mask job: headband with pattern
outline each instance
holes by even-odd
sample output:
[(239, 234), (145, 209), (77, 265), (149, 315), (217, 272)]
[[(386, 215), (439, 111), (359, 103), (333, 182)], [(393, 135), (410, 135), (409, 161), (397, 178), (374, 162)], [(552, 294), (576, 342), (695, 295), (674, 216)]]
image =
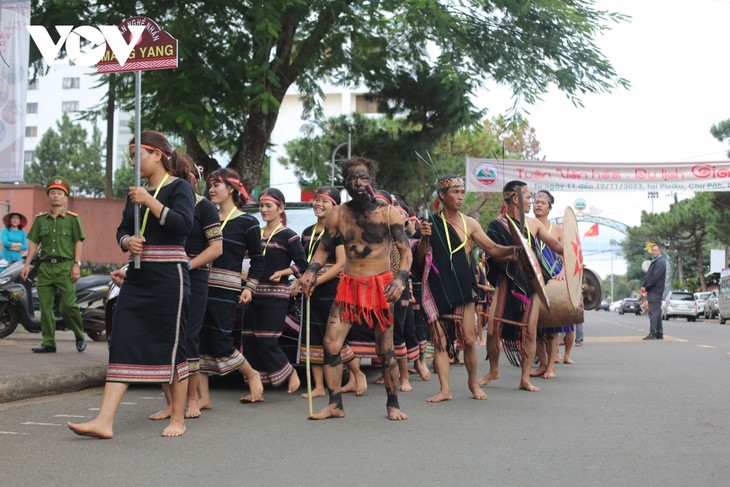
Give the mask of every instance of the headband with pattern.
[(452, 187), (464, 187), (464, 182), (463, 178), (455, 177), (450, 178), (445, 178), (438, 181), (438, 190), (447, 190)]

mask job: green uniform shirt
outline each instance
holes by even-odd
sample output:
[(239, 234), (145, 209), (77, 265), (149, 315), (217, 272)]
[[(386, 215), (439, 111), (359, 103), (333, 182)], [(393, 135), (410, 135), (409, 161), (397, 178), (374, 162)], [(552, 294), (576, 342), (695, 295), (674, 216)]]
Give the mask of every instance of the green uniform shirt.
[(47, 260), (53, 257), (74, 260), (74, 247), (76, 242), (85, 239), (85, 235), (82, 228), (79, 216), (75, 213), (64, 210), (54, 219), (49, 212), (39, 214), (36, 218), (27, 236), (29, 240), (41, 246), (42, 250), (42, 256), (41, 260)]

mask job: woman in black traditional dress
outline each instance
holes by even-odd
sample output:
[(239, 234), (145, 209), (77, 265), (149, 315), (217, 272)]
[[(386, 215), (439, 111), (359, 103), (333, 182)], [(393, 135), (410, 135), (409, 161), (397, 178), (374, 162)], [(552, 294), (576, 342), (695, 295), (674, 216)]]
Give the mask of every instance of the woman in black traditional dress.
[[(260, 240), (260, 225), (256, 218), (239, 210), (248, 199), (248, 195), (241, 182), (239, 175), (232, 169), (225, 168), (214, 171), (207, 177), (211, 202), (219, 206), (219, 219), (223, 236), (223, 254), (213, 262), (209, 280), (209, 292), (206, 311), (200, 338), (200, 409), (212, 409), (208, 384), (208, 375), (223, 375), (238, 370), (248, 382), (251, 394), (241, 398), (242, 402), (255, 402), (263, 400), (263, 387), (259, 374), (235, 346), (232, 334), (238, 303), (249, 304), (263, 272), (263, 258)], [(245, 254), (251, 259), (251, 265), (245, 287), (242, 284), (241, 276), (242, 264)]]
[[(186, 349), (189, 372), (185, 418), (195, 418), (200, 416), (200, 409), (198, 401), (198, 390), (200, 379), (199, 339), (208, 296), (208, 283), (211, 263), (223, 253), (221, 226), (218, 211), (210, 201), (196, 193), (193, 227), (186, 240), (185, 249), (189, 259), (189, 271), (191, 286), (191, 294), (188, 313)], [(180, 160), (185, 163), (174, 175), (182, 179), (187, 179), (193, 188), (197, 188), (200, 174), (191, 157), (187, 155), (180, 155)], [(172, 407), (169, 384), (163, 384), (162, 387), (167, 403), (165, 408), (149, 416), (153, 420), (165, 419), (170, 417)]]
[[(340, 274), (344, 268), (346, 256), (342, 239), (338, 235), (335, 248), (328, 257), (327, 263), (317, 272), (317, 286), (310, 298), (310, 363), (315, 386), (312, 391), (312, 397), (325, 397), (323, 365), (324, 354), (323, 342), (326, 331), (327, 322), (336, 293)], [(333, 187), (322, 187), (317, 189), (313, 203), (313, 210), (318, 222), (303, 230), (301, 237), (308, 263), (310, 262), (318, 247), (325, 230), (324, 221), (330, 210), (341, 202), (339, 191)], [(341, 359), (350, 369), (350, 379), (347, 385), (343, 387), (342, 392), (355, 392), (360, 396), (367, 388), (366, 378), (359, 367), (359, 362), (346, 342), (341, 349)], [(305, 363), (307, 351), (306, 341), (301, 339), (300, 360)], [(293, 294), (299, 292), (302, 284), (297, 280), (292, 287)], [(304, 333), (306, 323), (302, 322), (300, 335)], [(303, 393), (302, 397), (307, 398), (309, 393)]]
[(260, 234), (264, 258), (264, 266), (263, 277), (258, 286), (253, 300), (244, 318), (242, 338), (244, 352), (255, 368), (261, 372), (262, 382), (278, 386), (288, 380), (288, 392), (293, 393), (299, 388), (300, 382), (297, 374), (287, 359), (278, 342), (283, 330), (290, 293), (289, 276), (301, 277), (307, 266), (305, 254), (298, 234), (285, 226), (285, 198), (277, 188), (269, 188), (259, 197), (259, 208), (262, 218), (266, 223)]
[[(140, 152), (141, 174), (147, 181), (147, 187), (131, 187), (117, 234), (117, 240), (122, 250), (131, 252), (130, 260), (139, 255), (141, 262), (139, 268), (130, 265), (118, 299), (113, 320), (113, 335), (110, 339), (107, 379), (99, 413), (94, 420), (80, 424), (66, 423), (78, 435), (106, 438), (112, 438), (114, 416), (130, 382), (171, 383), (172, 410), (169, 423), (161, 434), (166, 437), (180, 436), (185, 433), (184, 406), (189, 370), (185, 350), (185, 336), (190, 288), (187, 257), (184, 246), (192, 227), (195, 201), (195, 195), (189, 183), (170, 174), (176, 172), (179, 154), (173, 150), (165, 136), (155, 131), (144, 131), (138, 144), (131, 140), (129, 150), (133, 162), (136, 151)], [(141, 223), (140, 236), (134, 236), (134, 215), (138, 210)]]

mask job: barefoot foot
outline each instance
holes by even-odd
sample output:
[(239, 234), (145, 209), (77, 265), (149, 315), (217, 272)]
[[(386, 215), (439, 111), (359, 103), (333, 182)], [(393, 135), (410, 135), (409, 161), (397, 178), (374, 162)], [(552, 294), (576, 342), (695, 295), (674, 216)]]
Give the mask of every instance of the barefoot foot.
[(401, 411), (396, 407), (387, 407), (388, 415), (388, 419), (392, 421), (400, 421), (408, 419), (408, 415)]
[(415, 363), (415, 369), (423, 381), (429, 381), (432, 375), (425, 363), (418, 359)]
[(576, 363), (569, 357), (564, 357), (562, 363), (570, 365), (572, 365)]
[(291, 374), (289, 378), (288, 384), (288, 388), (287, 392), (290, 394), (295, 393), (299, 388), (301, 384), (298, 375), (298, 374), (295, 369)]
[(382, 375), (381, 376), (373, 382), (378, 385), (383, 385), (384, 383), (384, 379)]
[(501, 377), (500, 376), (499, 372), (489, 372), (478, 381), (478, 384), (483, 387), (484, 386), (488, 385), (491, 381), (497, 380)]
[(401, 381), (401, 384), (399, 390), (402, 392), (411, 392), (413, 389), (409, 381), (405, 380), (407, 381)]
[[(312, 390), (311, 398), (315, 398), (320, 397), (324, 397), (326, 393), (325, 393), (324, 389), (318, 389), (316, 388)], [(310, 397), (309, 393), (303, 393), (300, 397), (307, 399)]]
[(545, 367), (540, 367), (530, 372), (530, 376), (533, 377), (537, 377), (542, 376), (547, 372), (547, 368)]
[(519, 389), (527, 391), (530, 392), (535, 392), (540, 390), (540, 388), (533, 385), (528, 381), (529, 382), (521, 382)]
[(555, 379), (556, 377), (556, 375), (553, 370), (547, 370), (542, 376), (543, 379)]
[(329, 404), (328, 406), (318, 412), (308, 416), (308, 419), (313, 420), (320, 420), (332, 418), (345, 418), (345, 412), (334, 404)]
[(450, 392), (449, 391), (443, 392), (445, 391), (439, 391), (439, 393), (426, 399), (426, 402), (433, 403), (452, 400), (452, 396)]
[[(251, 399), (248, 401), (244, 401), (242, 397), (240, 402), (263, 402), (263, 391), (264, 389), (260, 374), (258, 371), (254, 371), (249, 373), (246, 378), (250, 392), (250, 393), (247, 397)], [(293, 374), (297, 374), (294, 371)]]
[(184, 415), (185, 419), (192, 419), (197, 418), (201, 416), (201, 411), (198, 402), (198, 400), (194, 399), (189, 399), (188, 401), (186, 410)]
[(487, 400), (488, 398), (487, 394), (483, 391), (481, 389), (478, 383), (474, 383), (469, 385), (469, 388), (473, 395), (473, 398), (477, 400)]
[(172, 410), (172, 407), (173, 406), (169, 405), (157, 412), (148, 416), (148, 419), (153, 420), (162, 420), (170, 418)]
[(78, 424), (67, 422), (67, 425), (76, 435), (92, 437), (103, 439), (111, 439), (113, 436), (113, 430), (111, 425), (104, 425), (95, 420), (89, 422)]
[(167, 427), (163, 431), (161, 435), (163, 437), (179, 437), (183, 435), (186, 431), (186, 427), (185, 422), (176, 420), (171, 420)]

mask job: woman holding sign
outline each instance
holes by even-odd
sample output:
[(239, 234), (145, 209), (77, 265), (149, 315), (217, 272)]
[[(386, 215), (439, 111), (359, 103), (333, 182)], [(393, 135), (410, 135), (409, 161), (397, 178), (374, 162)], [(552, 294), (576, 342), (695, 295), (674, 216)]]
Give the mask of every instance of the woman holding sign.
[[(171, 385), (172, 410), (169, 423), (162, 432), (163, 437), (181, 436), (185, 432), (184, 407), (188, 374), (188, 364), (184, 346), (190, 287), (185, 241), (192, 227), (196, 195), (188, 182), (173, 176), (182, 160), (164, 135), (155, 131), (143, 131), (139, 143), (132, 139), (129, 146), (130, 157), (134, 162), (136, 151), (140, 152), (140, 174), (148, 180), (145, 187), (130, 187), (128, 197), (117, 233), (117, 240), (122, 250), (130, 252), (130, 260), (140, 256), (140, 268), (130, 265), (118, 299), (113, 320), (113, 333), (109, 345), (109, 364), (102, 403), (97, 417), (91, 421), (79, 424), (67, 423), (69, 428), (79, 435), (111, 439), (115, 414), (130, 382), (167, 383)], [(134, 235), (134, 213), (138, 211), (141, 224), (139, 236)]]

